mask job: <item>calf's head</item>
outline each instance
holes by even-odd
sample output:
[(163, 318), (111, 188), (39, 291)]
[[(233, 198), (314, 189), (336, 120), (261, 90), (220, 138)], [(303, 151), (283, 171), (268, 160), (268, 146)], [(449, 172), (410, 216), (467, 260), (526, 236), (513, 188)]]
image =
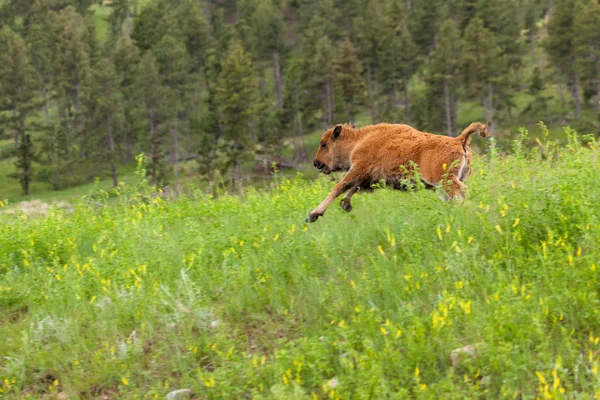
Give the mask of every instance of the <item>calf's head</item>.
[(325, 174), (338, 171), (346, 171), (350, 169), (351, 165), (350, 155), (355, 143), (356, 135), (356, 130), (352, 127), (345, 125), (336, 125), (334, 128), (330, 129), (323, 134), (320, 143), (319, 148), (315, 157), (314, 164), (318, 171)]

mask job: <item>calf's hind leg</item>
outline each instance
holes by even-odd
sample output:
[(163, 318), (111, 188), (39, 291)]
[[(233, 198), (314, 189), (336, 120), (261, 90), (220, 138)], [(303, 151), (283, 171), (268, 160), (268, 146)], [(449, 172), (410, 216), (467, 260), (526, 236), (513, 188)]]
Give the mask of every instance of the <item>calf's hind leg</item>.
[(361, 188), (358, 184), (347, 191), (346, 194), (342, 200), (341, 199), (340, 206), (347, 212), (351, 212), (352, 210), (351, 199), (354, 194)]
[(462, 182), (459, 179), (455, 174), (451, 174), (443, 184), (442, 186), (443, 190), (444, 200), (456, 200), (462, 203), (465, 199), (465, 195), (466, 185)]
[(321, 216), (322, 216), (327, 209), (336, 198), (343, 193), (352, 188), (355, 187), (360, 180), (358, 174), (351, 169), (338, 184), (336, 184), (334, 188), (328, 196), (322, 201), (320, 205), (310, 212), (305, 221), (309, 223), (314, 222)]

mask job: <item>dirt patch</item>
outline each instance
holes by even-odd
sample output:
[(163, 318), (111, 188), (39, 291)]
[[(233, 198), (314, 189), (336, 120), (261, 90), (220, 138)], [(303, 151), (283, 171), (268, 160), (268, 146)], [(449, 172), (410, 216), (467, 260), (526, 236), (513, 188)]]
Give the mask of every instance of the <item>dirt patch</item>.
[(11, 208), (6, 210), (0, 211), (0, 213), (12, 214), (16, 214), (21, 212), (28, 217), (42, 217), (47, 215), (53, 205), (54, 206), (70, 212), (74, 210), (71, 204), (65, 201), (50, 203), (43, 202), (39, 200), (32, 200), (28, 201), (21, 202), (17, 204)]

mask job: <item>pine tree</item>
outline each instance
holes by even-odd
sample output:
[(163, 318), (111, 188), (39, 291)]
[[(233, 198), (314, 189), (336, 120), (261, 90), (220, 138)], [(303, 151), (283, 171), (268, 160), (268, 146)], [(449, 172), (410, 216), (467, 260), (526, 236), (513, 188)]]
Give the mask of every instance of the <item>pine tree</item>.
[(363, 64), (367, 82), (368, 106), (370, 111), (372, 123), (376, 123), (382, 117), (381, 84), (381, 73), (383, 44), (383, 40), (385, 36), (383, 26), (380, 22), (385, 14), (384, 6), (382, 3), (365, 1), (361, 6), (359, 15), (354, 22), (354, 35), (356, 38), (357, 49), (362, 66)]
[(26, 123), (28, 116), (40, 106), (35, 100), (35, 92), (38, 86), (38, 78), (30, 63), (27, 47), (22, 37), (7, 27), (0, 29), (0, 111), (6, 111), (8, 115), (3, 123), (12, 130), (14, 146), (18, 149), (20, 141), (26, 133)]
[(328, 36), (332, 41), (336, 41), (349, 35), (352, 29), (352, 20), (357, 15), (342, 14), (345, 7), (351, 7), (353, 1), (344, 2), (344, 5), (336, 4), (336, 0), (320, 0), (316, 2), (312, 0), (301, 0), (298, 6), (298, 12), (302, 19), (303, 23), (296, 27), (302, 36), (308, 30), (315, 32), (317, 37)]
[(120, 78), (116, 71), (113, 62), (103, 57), (97, 64), (92, 73), (93, 79), (90, 99), (92, 103), (89, 107), (91, 111), (91, 117), (88, 121), (87, 125), (89, 130), (96, 133), (93, 138), (97, 140), (96, 147), (96, 153), (101, 163), (109, 167), (113, 183), (113, 187), (117, 187), (118, 183), (118, 178), (116, 166), (117, 160), (117, 149), (120, 136), (120, 131), (122, 111), (120, 89), (121, 85)]
[(6, 26), (12, 29), (16, 28), (15, 27), (16, 17), (17, 14), (13, 2), (4, 2), (0, 4), (0, 28)]
[(116, 41), (119, 37), (124, 36), (129, 40), (131, 37), (131, 21), (134, 14), (137, 3), (137, 0), (112, 0), (109, 5), (112, 10), (108, 18), (111, 26), (111, 37), (112, 41)]
[[(316, 118), (322, 115), (327, 119), (327, 108), (323, 106), (326, 98), (326, 72), (318, 62), (323, 62), (328, 51), (326, 48), (328, 40), (320, 35), (318, 31), (311, 27), (304, 30), (300, 38), (300, 46), (297, 52), (289, 59), (284, 92), (286, 108), (285, 112), (288, 122), (293, 122), (292, 131), (294, 135), (302, 135), (304, 127), (312, 128), (318, 122)], [(296, 147), (297, 158), (301, 158), (303, 151), (301, 147)], [(294, 140), (295, 144), (299, 146), (301, 142)], [(317, 44), (322, 48), (317, 52)], [(327, 68), (333, 70), (332, 65)]]
[(543, 113), (546, 122), (550, 120), (550, 116), (548, 112), (548, 103), (549, 97), (544, 95), (545, 85), (541, 75), (540, 69), (536, 66), (533, 71), (530, 84), (528, 90), (529, 94), (533, 96), (533, 101), (525, 108), (524, 113), (531, 113), (532, 115), (536, 115)]
[(492, 124), (494, 114), (494, 99), (506, 84), (505, 76), (506, 66), (506, 62), (501, 49), (496, 43), (496, 39), (492, 32), (483, 26), (483, 21), (479, 18), (474, 18), (465, 29), (464, 38), (465, 45), (463, 55), (463, 63), (466, 82), (471, 95), (480, 97), (484, 111), (484, 118)]
[[(497, 45), (502, 49), (503, 56), (506, 60), (505, 68), (510, 68), (514, 70), (516, 87), (520, 87), (520, 74), (523, 63), (523, 56), (526, 52), (526, 47), (521, 32), (522, 27), (520, 13), (521, 13), (519, 5), (522, 0), (480, 0), (480, 16), (484, 20), (484, 24), (495, 36)], [(511, 106), (512, 102), (507, 100), (506, 105)], [(503, 97), (508, 100), (511, 96)]]
[(258, 3), (250, 19), (250, 28), (254, 37), (253, 44), (254, 53), (260, 61), (272, 60), (277, 105), (279, 109), (283, 109), (283, 86), (281, 74), (281, 54), (285, 49), (283, 39), (285, 27), (283, 16), (279, 8), (274, 4), (273, 0), (258, 0)]
[(45, 156), (43, 162), (50, 164), (53, 171), (53, 177), (49, 185), (55, 190), (60, 187), (60, 164), (58, 144), (56, 136), (57, 128), (51, 117), (52, 82), (56, 71), (56, 61), (57, 37), (55, 28), (56, 24), (56, 14), (37, 1), (32, 7), (27, 36), (27, 41), (32, 64), (38, 74), (46, 124), (42, 141), (42, 152)]
[(167, 31), (163, 22), (163, 17), (169, 13), (163, 1), (151, 1), (142, 8), (136, 17), (133, 27), (132, 37), (137, 47), (143, 52), (147, 51), (159, 42)]
[(24, 196), (28, 195), (30, 183), (33, 177), (32, 164), (36, 160), (30, 136), (27, 132), (27, 117), (40, 106), (35, 101), (35, 92), (38, 86), (37, 77), (34, 70), (30, 64), (27, 48), (24, 39), (7, 27), (0, 29), (0, 112), (4, 111), (8, 113), (5, 124), (12, 130), (17, 159), (15, 163), (17, 171), (10, 176), (20, 180)]
[(22, 193), (26, 196), (30, 194), (30, 185), (33, 179), (33, 163), (37, 160), (30, 134), (24, 134), (15, 152), (17, 159), (14, 164), (17, 170), (17, 172), (8, 175), (14, 179), (18, 179), (22, 189)]
[[(203, 114), (204, 102), (206, 97), (210, 98), (214, 96), (213, 81), (208, 78), (208, 58), (211, 50), (215, 45), (214, 40), (211, 36), (210, 27), (198, 2), (193, 0), (185, 0), (180, 2), (173, 12), (169, 15), (168, 26), (175, 37), (184, 43), (187, 50), (191, 75), (189, 80), (195, 84), (190, 85), (190, 101), (184, 102), (184, 112), (183, 129), (185, 133), (185, 159), (191, 158), (194, 151), (194, 139), (205, 133), (202, 129), (192, 129), (192, 125), (199, 126), (196, 122), (192, 123), (192, 119), (197, 120), (199, 115)], [(207, 91), (208, 96), (204, 96), (203, 90)]]
[[(94, 68), (98, 60), (102, 57), (102, 53), (101, 44), (98, 40), (98, 36), (96, 30), (96, 21), (92, 15), (87, 14), (84, 19), (86, 30), (84, 38), (85, 45), (84, 47), (89, 63), (90, 68)], [(110, 51), (109, 45), (111, 44), (107, 43), (106, 51)]]
[(168, 104), (170, 109), (168, 120), (169, 131), (172, 142), (171, 160), (175, 177), (175, 189), (178, 193), (179, 187), (179, 176), (180, 146), (179, 141), (182, 122), (188, 120), (187, 110), (186, 105), (189, 98), (190, 73), (190, 61), (184, 44), (168, 33), (161, 40), (153, 49), (153, 53), (156, 55), (163, 87), (165, 88), (165, 97), (164, 101)]
[(391, 101), (394, 108), (400, 107), (400, 101), (398, 95), (398, 81), (401, 80), (402, 84), (406, 120), (410, 120), (410, 102), (408, 82), (415, 71), (418, 64), (417, 59), (417, 48), (412, 38), (408, 25), (408, 16), (403, 6), (396, 0), (389, 0), (386, 6), (386, 11), (383, 20), (384, 35), (382, 49), (382, 72), (384, 84), (384, 90), (391, 95)]
[(113, 57), (116, 70), (120, 78), (123, 109), (123, 131), (125, 150), (124, 161), (127, 162), (131, 161), (133, 156), (133, 148), (136, 142), (136, 128), (134, 118), (134, 110), (136, 106), (135, 91), (133, 86), (136, 78), (137, 66), (140, 60), (139, 50), (133, 45), (132, 41), (124, 36), (117, 41)]
[(37, 72), (40, 78), (40, 89), (44, 102), (44, 112), (47, 124), (50, 125), (51, 121), (49, 110), (50, 95), (49, 90), (53, 76), (55, 72), (55, 57), (57, 41), (57, 36), (55, 31), (56, 21), (56, 14), (43, 8), (38, 1), (36, 2), (33, 11), (34, 17), (31, 19), (26, 39), (29, 48), (30, 58), (33, 66)]
[(335, 114), (335, 74), (334, 70), (335, 50), (330, 40), (327, 36), (323, 36), (317, 42), (315, 48), (314, 57), (311, 61), (313, 67), (311, 73), (315, 89), (319, 89), (321, 101), (323, 105), (323, 118), (327, 126), (331, 126), (334, 122)]
[(144, 54), (136, 69), (134, 88), (136, 99), (139, 106), (139, 110), (141, 119), (145, 120), (146, 130), (147, 134), (143, 148), (149, 149), (150, 155), (150, 174), (153, 185), (158, 185), (163, 178), (163, 174), (161, 161), (163, 153), (163, 136), (160, 129), (160, 125), (164, 118), (164, 89), (162, 86), (157, 62), (151, 50)]
[(173, 26), (173, 30), (177, 30), (183, 41), (188, 52), (194, 73), (198, 73), (206, 66), (209, 48), (213, 45), (213, 40), (210, 36), (210, 26), (197, 1), (187, 0), (181, 3), (175, 14), (176, 18), (174, 21), (170, 22), (170, 26)]
[(341, 95), (349, 122), (353, 124), (358, 108), (357, 108), (364, 85), (361, 78), (362, 74), (362, 66), (357, 54), (357, 51), (350, 39), (348, 37), (341, 45), (338, 56), (335, 61), (336, 80), (341, 90)]
[(576, 11), (574, 25), (574, 34), (575, 54), (577, 61), (577, 71), (581, 75), (584, 85), (587, 85), (591, 92), (595, 91), (597, 95), (597, 108), (598, 120), (600, 123), (600, 2), (593, 0), (585, 0)]
[(551, 16), (548, 25), (548, 37), (545, 43), (545, 47), (550, 59), (568, 84), (575, 102), (575, 117), (578, 118), (581, 114), (579, 73), (576, 67), (577, 63), (575, 51), (576, 47), (574, 43), (575, 38), (574, 27), (574, 11), (577, 7), (578, 0), (554, 0), (553, 3)]
[[(460, 27), (464, 30), (471, 23), (474, 18), (478, 18), (482, 20), (484, 27), (490, 31), (493, 35), (497, 45), (502, 49), (504, 57), (508, 62), (506, 67), (514, 70), (517, 87), (519, 86), (520, 72), (522, 65), (522, 59), (525, 49), (521, 33), (522, 23), (522, 19), (520, 15), (523, 11), (522, 0), (458, 0), (456, 7), (457, 17), (452, 18), (459, 21)], [(509, 100), (507, 105), (511, 105)]]
[(408, 23), (412, 37), (417, 47), (420, 56), (426, 58), (435, 46), (435, 34), (445, 17), (442, 12), (444, 2), (441, 0), (420, 0), (418, 1), (412, 1)]
[(313, 98), (322, 92), (322, 87), (318, 87), (316, 92), (313, 82), (314, 76), (309, 57), (304, 57), (304, 47), (301, 53), (294, 54), (288, 61), (288, 71), (286, 77), (286, 84), (284, 92), (286, 108), (283, 118), (291, 127), (296, 161), (306, 160), (308, 154), (302, 138), (306, 121), (313, 121), (315, 113), (320, 109), (318, 102), (312, 101)]
[(72, 7), (76, 9), (78, 13), (82, 15), (86, 15), (87, 12), (91, 5), (94, 0), (66, 0), (64, 1), (57, 1), (57, 5), (59, 6), (64, 5), (62, 6), (67, 5)]
[(525, 27), (527, 31), (527, 42), (530, 46), (530, 55), (532, 64), (535, 60), (535, 48), (537, 37), (538, 30), (537, 23), (536, 9), (534, 1), (530, 0), (526, 11), (524, 23)]
[(448, 19), (442, 24), (438, 33), (439, 41), (438, 46), (432, 55), (431, 60), (428, 84), (436, 87), (435, 91), (438, 93), (443, 92), (443, 106), (446, 131), (447, 135), (453, 136), (457, 130), (457, 113), (458, 91), (460, 87), (461, 59), (464, 46), (457, 27), (452, 19)]
[(232, 171), (232, 188), (234, 189), (241, 179), (241, 164), (248, 151), (251, 138), (250, 132), (257, 102), (258, 90), (258, 84), (255, 71), (250, 57), (239, 43), (232, 43), (229, 51), (221, 63), (221, 72), (219, 76), (217, 94), (216, 98), (222, 120), (221, 123), (224, 128), (225, 138), (231, 145), (228, 151), (229, 164)]
[[(89, 59), (86, 50), (87, 27), (83, 18), (73, 7), (68, 7), (59, 12), (57, 20), (57, 36), (56, 71), (54, 79), (54, 86), (59, 98), (59, 115), (64, 129), (69, 133), (72, 118), (74, 120), (81, 158), (85, 160), (87, 148), (88, 136), (84, 130), (85, 112), (83, 105), (85, 97), (86, 83), (89, 77), (90, 70)], [(76, 138), (69, 137), (67, 140), (71, 141)]]

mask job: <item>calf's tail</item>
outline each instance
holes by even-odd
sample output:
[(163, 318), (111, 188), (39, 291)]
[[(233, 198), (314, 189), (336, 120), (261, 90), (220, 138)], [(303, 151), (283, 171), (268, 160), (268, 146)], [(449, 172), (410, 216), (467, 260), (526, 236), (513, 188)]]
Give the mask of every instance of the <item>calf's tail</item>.
[(487, 126), (479, 122), (475, 122), (470, 124), (467, 128), (464, 129), (460, 135), (455, 138), (461, 143), (463, 147), (466, 147), (470, 142), (471, 135), (478, 132), (481, 137), (488, 137)]

